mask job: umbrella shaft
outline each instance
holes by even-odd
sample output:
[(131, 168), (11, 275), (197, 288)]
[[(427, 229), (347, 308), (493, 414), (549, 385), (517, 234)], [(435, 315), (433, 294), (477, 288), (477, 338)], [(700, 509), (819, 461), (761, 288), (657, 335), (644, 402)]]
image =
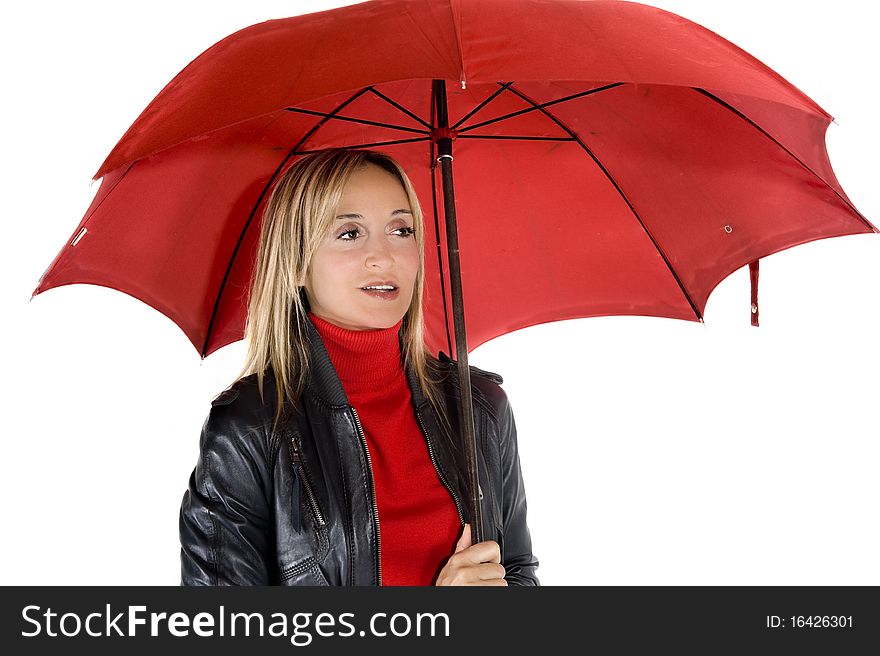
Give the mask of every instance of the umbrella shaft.
[[(444, 209), (455, 337), (455, 348), (461, 392), (460, 424), (463, 428), (464, 449), (472, 519), (471, 532), (473, 544), (483, 541), (483, 528), (476, 459), (476, 445), (464, 311), (460, 266), (452, 166), (452, 139), (448, 137), (437, 138), (438, 155), (441, 171)], [(445, 80), (433, 80), (438, 128), (443, 129), (448, 128)]]

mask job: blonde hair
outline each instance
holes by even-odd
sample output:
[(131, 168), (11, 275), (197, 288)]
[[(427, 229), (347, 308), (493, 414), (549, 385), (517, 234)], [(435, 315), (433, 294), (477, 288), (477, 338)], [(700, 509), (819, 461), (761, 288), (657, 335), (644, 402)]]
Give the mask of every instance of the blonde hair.
[(393, 174), (403, 186), (413, 215), (414, 234), (419, 254), (419, 265), (411, 302), (401, 324), (404, 367), (412, 365), (422, 390), (435, 409), (449, 437), (451, 433), (439, 388), (441, 367), (438, 360), (425, 347), (422, 305), (424, 281), (424, 227), (422, 211), (414, 188), (400, 164), (389, 155), (372, 150), (332, 148), (308, 154), (297, 160), (281, 174), (268, 199), (263, 216), (259, 244), (249, 290), (245, 335), (247, 354), (239, 378), (256, 373), (260, 397), (263, 402), (263, 379), (269, 367), (275, 375), (277, 404), (272, 429), (274, 433), (287, 402), (296, 412), (308, 377), (310, 353), (306, 313), (309, 308), (304, 286), (312, 257), (333, 224), (343, 191), (353, 172), (362, 166), (374, 164)]

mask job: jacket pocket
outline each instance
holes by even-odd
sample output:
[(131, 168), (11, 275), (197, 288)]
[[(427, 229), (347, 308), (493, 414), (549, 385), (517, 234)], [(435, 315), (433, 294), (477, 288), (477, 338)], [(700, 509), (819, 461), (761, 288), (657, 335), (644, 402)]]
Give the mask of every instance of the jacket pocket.
[[(299, 513), (300, 507), (300, 489), (303, 490), (313, 515), (316, 527), (320, 529), (326, 527), (327, 519), (321, 508), (304, 459), (301, 438), (298, 432), (294, 431), (289, 442), (290, 458), (296, 474), (296, 480), (294, 484), (294, 502), (293, 507), (295, 512)], [(296, 528), (302, 529), (301, 525)]]
[(280, 576), (280, 584), (284, 586), (295, 586), (299, 585), (308, 586), (330, 586), (317, 561), (311, 555), (282, 570)]

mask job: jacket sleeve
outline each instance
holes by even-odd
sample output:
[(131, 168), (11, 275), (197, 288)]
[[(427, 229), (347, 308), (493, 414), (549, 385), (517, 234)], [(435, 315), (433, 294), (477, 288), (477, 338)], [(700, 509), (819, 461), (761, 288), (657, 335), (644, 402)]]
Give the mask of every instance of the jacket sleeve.
[(518, 452), (516, 424), (511, 406), (505, 395), (499, 416), (503, 503), (502, 507), (505, 578), (509, 585), (540, 586), (536, 573), (539, 563), (533, 554), (530, 534), (527, 524), (527, 505)]
[(227, 405), (213, 405), (201, 431), (199, 457), (182, 500), (179, 519), (181, 550), (181, 585), (269, 585), (271, 513), (268, 470), (265, 445), (253, 429), (234, 417)]

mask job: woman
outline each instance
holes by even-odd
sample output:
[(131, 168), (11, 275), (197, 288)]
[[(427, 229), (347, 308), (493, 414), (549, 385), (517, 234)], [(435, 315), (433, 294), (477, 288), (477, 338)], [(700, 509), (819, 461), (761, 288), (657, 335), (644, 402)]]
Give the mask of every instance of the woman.
[(486, 541), (472, 544), (457, 408), (459, 391), (456, 363), (442, 353), (439, 360), (426, 351), (423, 339), (423, 222), (416, 193), (398, 162), (376, 151), (328, 149), (301, 158), (279, 178), (266, 205), (249, 301), (246, 364), (237, 381), (214, 400), (201, 434), (199, 459), (183, 498), (180, 515), (182, 585), (539, 585), (526, 518), (526, 501), (518, 457), (514, 418), (499, 376), (471, 367), (482, 511)]

